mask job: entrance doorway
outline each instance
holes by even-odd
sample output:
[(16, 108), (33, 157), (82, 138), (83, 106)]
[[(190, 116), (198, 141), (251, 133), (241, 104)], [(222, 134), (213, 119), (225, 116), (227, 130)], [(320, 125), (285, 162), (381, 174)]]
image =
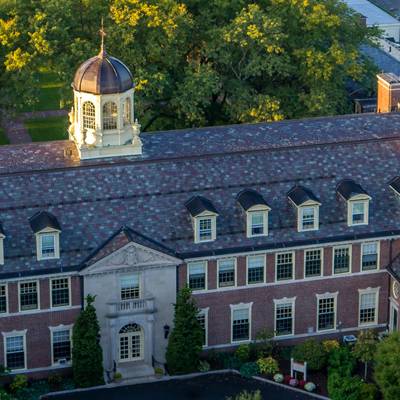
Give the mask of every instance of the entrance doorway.
[(119, 332), (119, 361), (121, 362), (138, 361), (144, 359), (144, 337), (143, 330), (141, 326), (133, 323), (124, 326)]

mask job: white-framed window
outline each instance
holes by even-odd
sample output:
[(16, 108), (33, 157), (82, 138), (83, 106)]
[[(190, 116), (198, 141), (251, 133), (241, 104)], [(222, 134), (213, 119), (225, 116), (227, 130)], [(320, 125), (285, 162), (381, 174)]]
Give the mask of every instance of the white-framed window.
[(207, 290), (207, 261), (197, 261), (188, 263), (188, 284), (189, 288), (193, 291), (200, 290)]
[(216, 216), (203, 216), (201, 217), (195, 217), (195, 241), (196, 243), (212, 241), (216, 239)]
[(288, 336), (294, 334), (295, 312), (295, 303), (296, 297), (292, 298), (274, 299), (275, 314), (275, 336)]
[(361, 248), (361, 271), (375, 270), (379, 268), (379, 242), (365, 242), (367, 243), (362, 243)]
[(55, 259), (60, 257), (59, 244), (59, 231), (51, 231), (47, 232), (43, 231), (36, 234), (37, 244), (37, 259), (40, 260), (51, 259)]
[(39, 299), (40, 299), (39, 292), (39, 281), (28, 281), (26, 282), (19, 282), (19, 309), (22, 313), (22, 311), (27, 311), (36, 310), (40, 308)]
[(344, 246), (338, 246), (333, 248), (333, 274), (340, 274), (347, 273), (351, 272), (351, 245), (346, 245)]
[(247, 284), (251, 284), (264, 283), (265, 281), (266, 258), (265, 254), (257, 255), (247, 256)]
[(3, 333), (4, 339), (4, 352), (5, 356), (4, 358), (6, 367), (14, 371), (25, 370), (27, 365), (26, 360), (27, 360), (26, 349), (26, 330), (22, 331), (15, 331), (7, 333)]
[(141, 294), (140, 285), (140, 274), (137, 273), (133, 274), (120, 276), (120, 297), (122, 301), (127, 300), (131, 300), (140, 298)]
[(369, 288), (367, 289), (359, 289), (359, 326), (373, 325), (377, 324), (378, 320), (379, 288)]
[(298, 207), (298, 232), (305, 231), (315, 230), (319, 229), (319, 205), (307, 205)]
[(231, 305), (231, 343), (249, 341), (251, 338), (251, 315), (252, 303), (245, 304), (241, 303), (236, 305)]
[(71, 362), (72, 354), (72, 326), (61, 326), (59, 327), (50, 327), (51, 337), (51, 342), (52, 364), (54, 365), (67, 364)]
[(365, 199), (361, 200), (348, 200), (348, 226), (363, 225), (368, 224), (369, 214), (369, 199)]
[(294, 252), (287, 252), (283, 253), (276, 253), (275, 263), (276, 277), (276, 281), (287, 280), (292, 280), (294, 277)]
[(7, 285), (5, 282), (4, 284), (0, 284), (0, 314), (6, 314), (8, 311), (8, 294)]
[(268, 210), (259, 210), (255, 211), (247, 211), (247, 237), (264, 236), (268, 235)]
[(218, 269), (218, 287), (221, 288), (233, 286), (236, 286), (236, 258), (225, 258), (217, 262), (218, 266), (217, 271)]
[(304, 277), (307, 278), (314, 277), (318, 277), (322, 275), (323, 265), (323, 249), (312, 249), (304, 251)]
[(198, 312), (197, 318), (202, 329), (203, 333), (203, 344), (202, 342), (203, 347), (207, 347), (208, 345), (208, 314), (209, 308), (204, 308), (206, 309), (200, 309), (199, 314)]
[(108, 101), (110, 102), (106, 102), (103, 106), (103, 130), (110, 130), (117, 129), (117, 123), (118, 111), (116, 103), (112, 102)]
[(54, 278), (50, 279), (51, 295), (51, 308), (71, 306), (71, 292), (70, 277), (64, 277), (62, 278)]
[(337, 297), (338, 293), (334, 293), (316, 294), (317, 300), (317, 331), (334, 330), (336, 329), (337, 302)]
[(83, 129), (91, 129), (95, 130), (96, 128), (95, 113), (95, 107), (93, 103), (89, 101), (87, 101), (83, 103), (82, 108), (82, 123)]

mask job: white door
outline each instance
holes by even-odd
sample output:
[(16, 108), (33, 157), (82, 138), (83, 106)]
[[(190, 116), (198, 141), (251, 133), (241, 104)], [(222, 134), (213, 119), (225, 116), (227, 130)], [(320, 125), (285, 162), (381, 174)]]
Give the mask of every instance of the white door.
[(136, 361), (144, 359), (143, 350), (144, 346), (143, 345), (144, 340), (142, 328), (136, 324), (130, 324), (125, 326), (120, 330), (119, 335), (119, 361), (121, 362)]

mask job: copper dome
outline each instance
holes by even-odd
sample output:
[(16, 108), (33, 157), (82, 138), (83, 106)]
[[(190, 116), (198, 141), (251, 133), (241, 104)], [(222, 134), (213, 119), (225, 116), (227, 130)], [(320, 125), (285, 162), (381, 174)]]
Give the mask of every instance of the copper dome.
[(126, 65), (116, 58), (109, 56), (104, 49), (97, 56), (93, 57), (81, 64), (75, 74), (72, 86), (77, 91), (95, 94), (111, 94), (124, 92), (134, 87), (133, 78), (131, 73)]

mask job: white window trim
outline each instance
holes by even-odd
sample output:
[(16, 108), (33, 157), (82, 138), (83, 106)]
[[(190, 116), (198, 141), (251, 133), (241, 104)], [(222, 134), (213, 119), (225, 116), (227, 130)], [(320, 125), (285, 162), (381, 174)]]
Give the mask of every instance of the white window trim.
[(396, 304), (392, 301), (390, 301), (389, 318), (389, 332), (396, 332), (398, 331), (399, 321), (398, 319), (397, 322), (397, 326), (394, 327), (394, 330), (392, 325), (393, 323), (393, 315), (395, 310), (397, 313), (397, 318), (399, 319), (399, 308), (397, 304)]
[[(321, 294), (316, 294), (317, 302), (316, 328), (316, 332), (329, 332), (336, 331), (337, 327), (337, 298), (339, 293), (338, 291), (332, 293), (328, 292)], [(328, 298), (334, 298), (334, 328), (330, 329), (319, 329), (319, 300), (323, 299), (327, 299)]]
[[(253, 255), (247, 255), (246, 258), (246, 285), (252, 286), (266, 283), (266, 270), (267, 258), (266, 254), (255, 254)], [(253, 283), (249, 283), (248, 280), (249, 260), (250, 258), (254, 258), (256, 257), (263, 257), (264, 262), (263, 273), (263, 281), (261, 282)]]
[[(332, 275), (338, 275), (336, 276), (343, 275), (341, 276), (347, 275), (352, 273), (352, 246), (351, 244), (348, 244), (344, 245), (332, 246)], [(348, 248), (349, 250), (349, 272), (335, 273), (334, 263), (335, 255), (335, 249), (340, 249), (343, 248)]]
[[(369, 241), (361, 243), (360, 250), (360, 271), (369, 273), (367, 272), (373, 271), (380, 270), (380, 241), (378, 240), (376, 241)], [(376, 269), (370, 270), (363, 270), (362, 262), (363, 250), (364, 245), (373, 244), (371, 243), (376, 243), (377, 245), (377, 265)]]
[[(230, 304), (231, 315), (230, 322), (230, 340), (231, 344), (237, 344), (248, 343), (251, 341), (252, 335), (252, 308), (253, 302), (248, 303)], [(245, 340), (235, 341), (233, 341), (233, 312), (236, 310), (241, 310), (243, 309), (248, 309), (249, 313), (249, 339)]]
[[(246, 236), (249, 238), (253, 237), (268, 236), (268, 230), (269, 226), (268, 222), (269, 218), (269, 211), (272, 210), (268, 207), (259, 205), (260, 206), (254, 206), (247, 210), (246, 213)], [(261, 234), (252, 234), (252, 215), (255, 213), (262, 213), (263, 215), (263, 233)]]
[[(380, 287), (374, 288), (369, 287), (365, 289), (358, 289), (359, 294), (358, 309), (358, 327), (363, 327), (374, 326), (378, 324), (379, 318), (379, 299)], [(370, 293), (375, 294), (375, 318), (373, 322), (365, 323), (361, 323), (360, 319), (361, 301), (361, 296), (364, 294), (372, 294)]]
[(4, 265), (4, 240), (5, 236), (1, 234), (0, 235), (0, 265)]
[(208, 261), (202, 261), (192, 261), (187, 263), (187, 277), (186, 282), (187, 280), (187, 285), (189, 288), (190, 269), (190, 265), (193, 264), (197, 264), (202, 263), (204, 264), (205, 272), (205, 288), (203, 289), (190, 289), (194, 292), (199, 292), (204, 291), (208, 289)]
[[(34, 280), (30, 280), (20, 281), (18, 283), (18, 311), (21, 313), (31, 313), (32, 311), (36, 311), (41, 310), (41, 306), (40, 287), (40, 282), (41, 281), (37, 280), (32, 279)], [(37, 287), (38, 307), (35, 309), (25, 310), (21, 310), (21, 284), (30, 283), (32, 282), (36, 282)]]
[[(62, 276), (58, 277), (53, 277), (49, 279), (49, 292), (50, 300), (49, 298), (50, 308), (55, 309), (61, 309), (71, 307), (72, 303), (71, 277), (69, 276)], [(69, 298), (69, 304), (67, 305), (59, 306), (55, 306), (53, 305), (52, 286), (52, 282), (56, 280), (60, 280), (61, 279), (66, 279), (68, 280)]]
[[(43, 260), (59, 259), (60, 257), (60, 242), (59, 238), (60, 234), (60, 231), (52, 229), (46, 228), (36, 233), (36, 241), (37, 259), (38, 261)], [(45, 256), (42, 255), (42, 250), (41, 235), (45, 235), (43, 234), (52, 234), (54, 237), (54, 256), (49, 257)]]
[[(312, 202), (313, 203), (307, 203), (307, 202), (298, 207), (297, 205), (297, 214), (298, 212), (297, 221), (297, 228), (298, 232), (303, 232), (314, 231), (319, 230), (319, 208), (320, 204)], [(314, 226), (311, 228), (304, 229), (303, 226), (303, 213), (305, 208), (313, 208), (314, 210)]]
[[(143, 283), (143, 274), (139, 272), (134, 272), (134, 271), (130, 273), (123, 273), (115, 276), (118, 280), (118, 284), (117, 284), (119, 292), (119, 301), (123, 302), (127, 302), (142, 299), (143, 297), (144, 290)], [(136, 299), (132, 299), (122, 300), (121, 296), (122, 290), (121, 282), (121, 278), (126, 277), (132, 276), (133, 275), (138, 275), (139, 277), (138, 282), (139, 280), (139, 297)]]
[[(295, 260), (296, 252), (294, 251), (282, 251), (284, 252), (279, 252), (275, 253), (275, 282), (288, 282), (293, 281), (295, 280), (296, 272), (296, 258)], [(292, 278), (290, 279), (282, 279), (278, 280), (277, 277), (277, 270), (278, 272), (277, 263), (278, 255), (285, 254), (287, 253), (291, 253), (292, 255)]]
[[(217, 260), (217, 288), (219, 289), (223, 289), (236, 288), (237, 286), (237, 257), (224, 257), (226, 258), (221, 258)], [(220, 262), (226, 260), (234, 260), (234, 285), (232, 286), (223, 286), (221, 287), (219, 283), (219, 274)]]
[[(347, 201), (347, 223), (349, 227), (352, 226), (368, 225), (369, 221), (369, 203), (371, 198), (369, 196), (361, 195), (359, 196), (355, 196)], [(364, 203), (364, 221), (359, 223), (353, 223), (352, 219), (353, 213), (353, 205), (356, 203)]]
[[(289, 298), (285, 297), (284, 298), (278, 299), (273, 299), (274, 305), (274, 337), (281, 338), (289, 337), (295, 335), (295, 305), (296, 297)], [(289, 304), (287, 303), (291, 303), (292, 307), (292, 332), (291, 334), (283, 335), (277, 335), (277, 321), (276, 317), (277, 313), (277, 306), (283, 304)]]
[(203, 345), (203, 349), (204, 348), (208, 347), (208, 317), (209, 307), (200, 309), (198, 316), (199, 315), (204, 315), (205, 319), (205, 344)]
[(8, 287), (8, 283), (6, 282), (0, 282), (0, 286), (5, 286), (6, 305), (6, 312), (0, 314), (1, 317), (7, 316), (9, 313), (9, 304)]
[[(196, 244), (199, 243), (204, 243), (214, 241), (216, 240), (216, 219), (217, 215), (212, 213), (206, 212), (205, 212), (193, 218), (194, 232), (194, 241)], [(211, 239), (204, 240), (200, 240), (199, 229), (200, 225), (200, 221), (206, 219), (210, 219), (211, 221)]]
[(72, 334), (73, 324), (65, 325), (60, 324), (62, 325), (54, 326), (49, 326), (51, 343), (51, 360), (52, 366), (57, 366), (61, 365), (60, 363), (56, 362), (54, 362), (53, 345), (53, 333), (56, 332), (69, 330), (70, 332), (71, 353), (71, 360), (64, 365), (71, 365), (72, 363)]
[[(303, 253), (303, 278), (308, 280), (317, 279), (322, 278), (320, 277), (324, 276), (324, 248), (313, 248), (309, 249), (305, 249)], [(321, 257), (321, 270), (320, 275), (311, 276), (307, 277), (306, 274), (306, 252), (310, 252), (311, 251), (320, 251)]]
[(7, 348), (6, 339), (9, 337), (23, 336), (24, 358), (24, 368), (17, 369), (13, 369), (12, 371), (13, 373), (21, 371), (25, 371), (28, 369), (27, 366), (27, 350), (26, 337), (27, 329), (19, 331), (15, 330), (8, 332), (2, 332), (3, 337), (4, 359), (4, 364), (7, 368)]

